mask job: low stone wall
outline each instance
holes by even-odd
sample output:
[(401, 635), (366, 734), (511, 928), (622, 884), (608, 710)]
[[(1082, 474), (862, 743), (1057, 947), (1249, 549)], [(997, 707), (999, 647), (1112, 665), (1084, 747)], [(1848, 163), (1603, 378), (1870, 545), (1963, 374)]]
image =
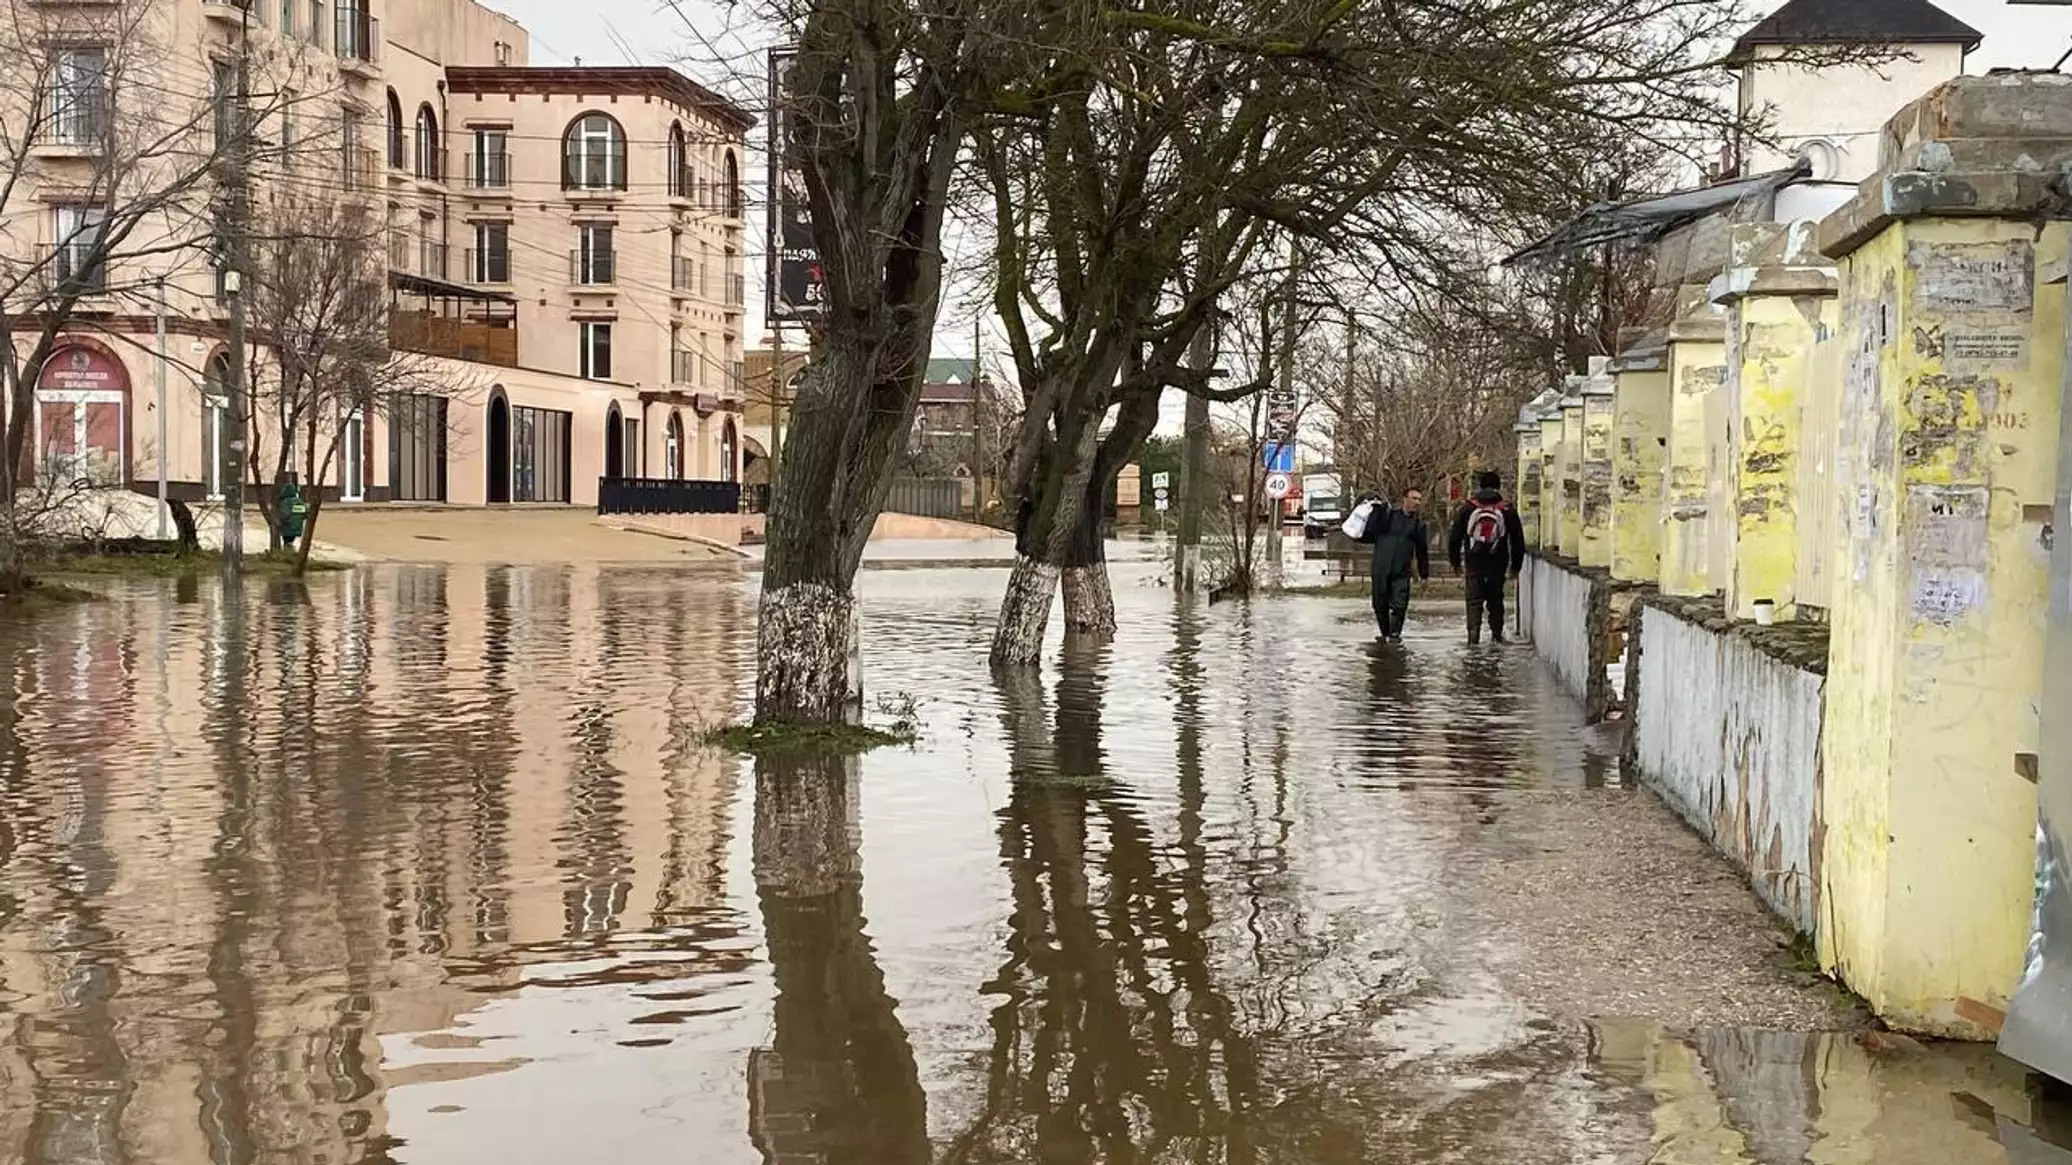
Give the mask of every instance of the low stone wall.
[(1566, 689), (1584, 702), (1588, 720), (1596, 723), (1624, 706), (1625, 631), (1635, 602), (1648, 589), (1612, 581), (1607, 571), (1580, 567), (1569, 561), (1543, 555), (1529, 556), (1519, 591), (1519, 632), (1529, 639)]
[(1777, 914), (1806, 936), (1815, 936), (1820, 916), (1821, 746), (1827, 632), (1819, 625), (1797, 624), (1767, 628), (1730, 624), (1717, 600), (1682, 601), (1653, 596), (1640, 605), (1630, 666), (1634, 679), (1629, 759), (1642, 777), (1703, 836), (1746, 871), (1752, 886)]

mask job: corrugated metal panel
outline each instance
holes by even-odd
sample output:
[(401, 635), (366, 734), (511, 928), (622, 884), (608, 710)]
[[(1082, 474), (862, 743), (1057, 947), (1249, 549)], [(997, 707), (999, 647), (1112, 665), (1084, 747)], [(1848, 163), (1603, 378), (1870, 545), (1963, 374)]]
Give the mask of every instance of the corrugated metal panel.
[(1642, 615), (1640, 678), (1633, 726), (1635, 758), (1643, 775), (1704, 836), (1747, 871), (1751, 883), (1772, 909), (1806, 935), (1816, 933), (1819, 893), (1816, 839), (1820, 832), (1820, 746), (1825, 679), (1772, 658), (1737, 636), (1716, 634), (1651, 606)]

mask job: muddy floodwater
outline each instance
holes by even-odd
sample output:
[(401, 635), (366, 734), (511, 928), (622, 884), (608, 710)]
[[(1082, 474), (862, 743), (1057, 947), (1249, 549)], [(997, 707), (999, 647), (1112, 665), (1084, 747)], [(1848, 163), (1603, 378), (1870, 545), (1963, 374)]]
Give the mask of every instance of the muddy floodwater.
[(1465, 648), (1453, 603), (1421, 606), (1401, 647), (1375, 646), (1365, 602), (1304, 599), (1187, 608), (1125, 570), (1116, 643), (1056, 650), (1040, 674), (994, 675), (983, 659), (1001, 571), (874, 571), (865, 573), (867, 682), (892, 713), (911, 699), (925, 728), (922, 745), (845, 762), (748, 763), (705, 748), (700, 730), (735, 713), (751, 680), (753, 580), (665, 567), (380, 567), (225, 596), (212, 582), (120, 584), (114, 598), (0, 626), (0, 1162), (918, 1165), (922, 1163), (1661, 1163), (1665, 1165), (2070, 1162), (2038, 1085), (1985, 1047), (1867, 1048), (1852, 1003), (1804, 971), (1738, 878), (1619, 770), (1619, 740), (1590, 729), (1527, 649)]

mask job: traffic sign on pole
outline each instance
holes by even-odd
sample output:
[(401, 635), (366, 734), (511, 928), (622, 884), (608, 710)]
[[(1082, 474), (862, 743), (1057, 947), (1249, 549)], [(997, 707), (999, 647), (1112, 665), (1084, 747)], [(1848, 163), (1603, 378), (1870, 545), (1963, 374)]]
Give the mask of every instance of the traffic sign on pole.
[(1272, 472), (1265, 478), (1265, 492), (1270, 499), (1278, 501), (1286, 498), (1291, 491), (1292, 484), (1288, 475), (1283, 472)]
[(1263, 468), (1270, 474), (1290, 475), (1294, 472), (1296, 460), (1296, 448), (1292, 443), (1280, 442), (1268, 442), (1263, 447)]

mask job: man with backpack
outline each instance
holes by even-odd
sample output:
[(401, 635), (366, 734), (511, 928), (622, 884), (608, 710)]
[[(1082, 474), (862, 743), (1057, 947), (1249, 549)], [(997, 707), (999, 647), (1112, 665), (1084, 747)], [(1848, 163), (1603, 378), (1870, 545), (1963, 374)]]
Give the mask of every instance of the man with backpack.
[(1526, 547), (1520, 518), (1500, 492), (1500, 477), (1487, 471), (1476, 474), (1476, 491), (1455, 516), (1449, 540), (1449, 559), (1456, 570), (1461, 572), (1465, 580), (1469, 644), (1480, 644), (1482, 618), (1486, 611), (1494, 642), (1505, 643), (1504, 589), (1507, 574), (1515, 576), (1522, 570)]

